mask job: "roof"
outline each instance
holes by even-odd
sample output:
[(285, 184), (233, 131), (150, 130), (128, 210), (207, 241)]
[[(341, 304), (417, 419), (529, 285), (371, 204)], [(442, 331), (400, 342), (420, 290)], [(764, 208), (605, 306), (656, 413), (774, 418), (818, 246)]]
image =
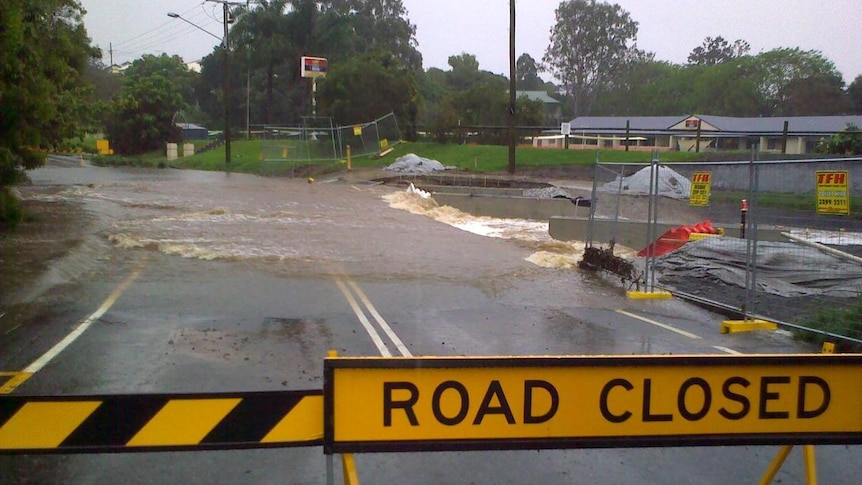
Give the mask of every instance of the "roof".
[(625, 130), (627, 121), (630, 123), (630, 129), (635, 130), (667, 130), (672, 126), (686, 119), (688, 116), (682, 115), (678, 116), (648, 117), (578, 117), (571, 121), (571, 128), (573, 131), (589, 129)]
[(694, 114), (690, 115), (647, 117), (640, 116), (626, 117), (577, 117), (571, 121), (572, 132), (583, 131), (617, 132), (626, 129), (626, 122), (630, 123), (630, 130), (642, 132), (647, 131), (657, 132), (662, 131), (671, 131), (690, 132), (692, 129), (683, 129), (675, 126), (691, 119), (700, 119), (710, 133), (766, 134), (773, 133), (782, 133), (784, 129), (784, 122), (788, 121), (788, 133), (797, 134), (813, 134), (836, 133), (844, 131), (849, 123), (862, 127), (862, 116), (857, 115), (837, 116), (760, 117), (744, 118)]
[(546, 104), (560, 104), (560, 102), (550, 96), (544, 91), (516, 91), (516, 97), (520, 98), (521, 97), (525, 96), (532, 100), (540, 101)]
[(207, 128), (196, 124), (190, 123), (176, 123), (176, 126), (184, 130), (189, 130), (193, 129), (200, 130), (207, 130)]
[(783, 132), (784, 122), (788, 121), (788, 132), (795, 133), (834, 133), (844, 131), (849, 123), (862, 127), (862, 116), (811, 116), (789, 117), (740, 118), (704, 115), (694, 115), (722, 131), (741, 132)]

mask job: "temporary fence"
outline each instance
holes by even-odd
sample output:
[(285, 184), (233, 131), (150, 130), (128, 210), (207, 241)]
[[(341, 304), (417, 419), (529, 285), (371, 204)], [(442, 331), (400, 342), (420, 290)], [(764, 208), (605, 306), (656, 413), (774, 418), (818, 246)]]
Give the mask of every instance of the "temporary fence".
[(346, 126), (333, 126), (332, 118), (314, 117), (304, 118), (301, 126), (266, 125), (259, 131), (262, 142), (261, 160), (272, 162), (288, 162), (296, 164), (304, 164), (336, 162), (352, 157), (356, 158), (377, 155), (400, 142), (400, 133), (395, 115), (392, 113), (371, 122)]
[(862, 346), (862, 213), (862, 159), (758, 161), (753, 151), (749, 161), (725, 162), (661, 163), (658, 151), (654, 153), (650, 164), (596, 163), (587, 247), (619, 244), (630, 248), (638, 255), (630, 259), (632, 274), (622, 274), (647, 292), (666, 290), (740, 315), (743, 321), (765, 321), (798, 331), (815, 341), (840, 339), (854, 347)]

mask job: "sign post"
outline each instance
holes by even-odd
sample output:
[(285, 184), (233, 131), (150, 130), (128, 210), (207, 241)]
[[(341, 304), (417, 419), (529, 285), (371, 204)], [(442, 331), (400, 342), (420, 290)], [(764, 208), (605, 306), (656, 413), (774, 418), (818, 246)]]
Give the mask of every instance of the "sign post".
[(313, 57), (307, 56), (301, 56), (301, 76), (305, 78), (312, 78), (312, 116), (316, 116), (316, 87), (317, 79), (321, 77), (325, 77), (328, 69), (328, 62), (326, 58)]
[(569, 137), (571, 133), (571, 122), (561, 122), (561, 134), (564, 135), (564, 148), (567, 149), (569, 148)]

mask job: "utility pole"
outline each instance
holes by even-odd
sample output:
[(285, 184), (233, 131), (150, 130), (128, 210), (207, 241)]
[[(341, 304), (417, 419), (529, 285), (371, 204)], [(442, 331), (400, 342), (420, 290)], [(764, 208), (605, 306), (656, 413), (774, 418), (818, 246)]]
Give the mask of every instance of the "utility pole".
[(230, 86), (229, 81), (230, 77), (229, 58), (229, 8), (228, 2), (223, 3), (224, 26), (223, 49), (223, 74), (224, 98), (225, 113), (224, 113), (225, 155), (226, 164), (229, 168), (231, 161), (231, 144), (230, 111), (231, 107), (230, 98)]
[(509, 51), (510, 63), (509, 111), (508, 115), (509, 133), (509, 160), (508, 169), (509, 173), (514, 174), (516, 169), (515, 157), (516, 135), (516, 72), (515, 49), (515, 0), (510, 0), (510, 47)]
[(224, 28), (223, 35), (223, 76), (224, 104), (225, 110), (224, 117), (225, 151), (226, 165), (229, 166), (231, 162), (231, 130), (230, 113), (231, 109), (230, 92), (229, 38), (230, 8), (231, 5), (243, 5), (248, 7), (249, 1), (244, 2), (224, 0), (204, 0), (215, 3), (221, 3), (223, 6)]
[(109, 56), (110, 62), (109, 67), (112, 66), (113, 66), (113, 56), (112, 43), (109, 43)]

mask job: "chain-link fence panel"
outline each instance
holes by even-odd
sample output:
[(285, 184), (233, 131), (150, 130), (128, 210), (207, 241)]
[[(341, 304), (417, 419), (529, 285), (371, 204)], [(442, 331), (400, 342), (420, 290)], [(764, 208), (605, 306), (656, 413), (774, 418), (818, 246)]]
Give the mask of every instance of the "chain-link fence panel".
[(400, 142), (400, 134), (395, 115), (391, 113), (389, 115), (368, 123), (340, 127), (339, 133), (341, 152), (345, 158), (349, 148), (352, 157), (365, 157), (377, 155), (394, 146)]
[(400, 134), (395, 116), (391, 113), (381, 118), (367, 123), (347, 126), (333, 127), (331, 118), (313, 117), (304, 118), (301, 126), (295, 127), (272, 125), (264, 126), (262, 136), (262, 160), (269, 162), (290, 162), (296, 164), (306, 164), (328, 162), (336, 162), (347, 158), (349, 149), (351, 157), (364, 157), (378, 154), (400, 142)]
[(862, 160), (754, 161), (711, 163), (704, 162), (661, 164), (656, 153), (652, 164), (639, 166), (597, 163), (591, 226), (599, 228), (610, 219), (610, 228), (592, 232), (590, 242), (612, 240), (630, 247), (635, 254), (633, 264), (648, 289), (654, 284), (690, 298), (737, 313), (744, 319), (765, 319), (799, 332), (802, 337), (813, 340), (838, 339), (852, 346), (862, 344), (862, 164)]

